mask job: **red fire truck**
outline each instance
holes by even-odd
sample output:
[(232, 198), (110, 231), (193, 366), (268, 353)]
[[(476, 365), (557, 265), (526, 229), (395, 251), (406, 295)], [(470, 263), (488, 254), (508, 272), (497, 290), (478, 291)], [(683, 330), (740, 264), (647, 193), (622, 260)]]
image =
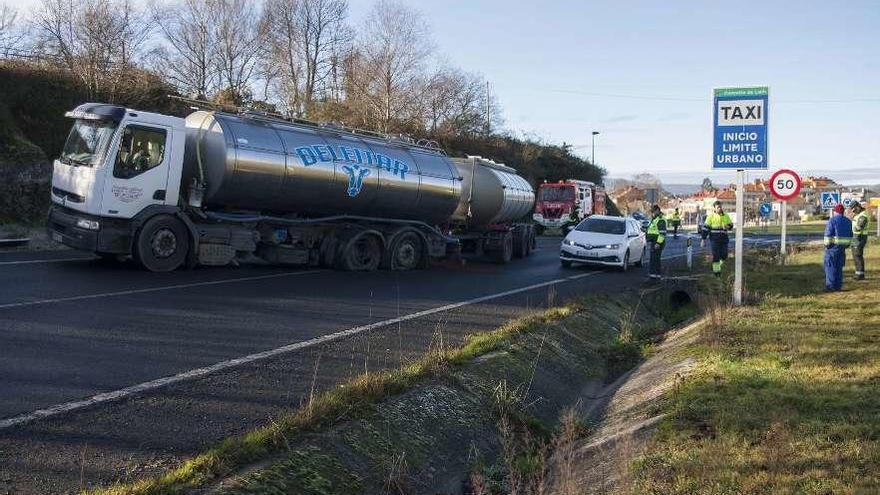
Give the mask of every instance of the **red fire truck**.
[(604, 188), (592, 182), (571, 179), (552, 183), (544, 183), (539, 185), (533, 219), (539, 226), (539, 231), (549, 228), (560, 228), (569, 223), (576, 223), (588, 216), (595, 214), (606, 214), (605, 192)]

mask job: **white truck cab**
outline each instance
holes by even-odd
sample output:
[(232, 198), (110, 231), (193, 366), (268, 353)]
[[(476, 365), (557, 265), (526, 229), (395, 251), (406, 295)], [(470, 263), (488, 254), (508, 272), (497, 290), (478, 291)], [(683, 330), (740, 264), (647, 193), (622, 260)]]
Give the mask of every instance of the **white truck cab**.
[(49, 229), (54, 240), (81, 249), (108, 255), (129, 253), (131, 248), (130, 221), (149, 208), (168, 207), (177, 210), (185, 145), (185, 130), (184, 119), (105, 104), (85, 103), (67, 114), (74, 122), (60, 157), (54, 161), (51, 195), (53, 205), (49, 217)]

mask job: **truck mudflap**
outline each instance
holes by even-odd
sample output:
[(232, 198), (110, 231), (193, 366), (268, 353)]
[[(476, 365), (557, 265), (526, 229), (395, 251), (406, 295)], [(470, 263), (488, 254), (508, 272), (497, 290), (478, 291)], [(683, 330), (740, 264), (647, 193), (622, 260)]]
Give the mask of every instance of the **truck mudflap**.
[[(127, 222), (103, 217), (98, 217), (55, 205), (50, 207), (47, 225), (48, 234), (51, 239), (64, 245), (79, 250), (98, 253), (121, 254), (128, 254), (130, 249), (131, 235)], [(97, 222), (98, 229), (87, 229), (78, 225), (80, 220)]]

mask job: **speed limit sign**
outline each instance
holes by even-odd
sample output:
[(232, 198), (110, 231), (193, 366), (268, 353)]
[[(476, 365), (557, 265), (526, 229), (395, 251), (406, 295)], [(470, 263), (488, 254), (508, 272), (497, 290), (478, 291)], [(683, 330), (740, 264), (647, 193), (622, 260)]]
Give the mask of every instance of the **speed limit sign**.
[(770, 189), (773, 196), (782, 201), (786, 201), (795, 197), (799, 194), (801, 187), (801, 179), (794, 171), (786, 169), (781, 169), (774, 173), (770, 179)]

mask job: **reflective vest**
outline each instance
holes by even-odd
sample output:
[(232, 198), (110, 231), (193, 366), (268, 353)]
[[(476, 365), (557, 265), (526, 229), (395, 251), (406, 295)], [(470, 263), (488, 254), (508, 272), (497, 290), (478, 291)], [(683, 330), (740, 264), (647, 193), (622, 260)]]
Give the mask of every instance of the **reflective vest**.
[(732, 226), (732, 221), (730, 217), (726, 212), (721, 214), (713, 212), (706, 217), (704, 225), (709, 232), (715, 234), (726, 233), (729, 226)]
[(680, 223), (681, 221), (681, 217), (679, 213), (678, 212), (674, 212), (671, 219), (673, 223)]
[(652, 218), (646, 233), (648, 240), (652, 240), (659, 244), (663, 243), (665, 239), (665, 235), (667, 231), (666, 226), (665, 219), (662, 214)]
[[(868, 235), (869, 229), (870, 216), (866, 210), (862, 210), (860, 213), (855, 216), (852, 220), (852, 228), (853, 236), (857, 236)], [(864, 219), (864, 228), (859, 228), (858, 224), (863, 217)]]

